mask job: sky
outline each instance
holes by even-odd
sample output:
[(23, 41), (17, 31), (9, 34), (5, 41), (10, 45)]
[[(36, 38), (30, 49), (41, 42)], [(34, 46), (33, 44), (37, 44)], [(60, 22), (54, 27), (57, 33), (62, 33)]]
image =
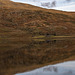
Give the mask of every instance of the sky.
[[(75, 0), (13, 0), (11, 1), (18, 2), (25, 3), (33, 5), (44, 8), (49, 9), (53, 9), (57, 10), (68, 11), (75, 12)], [(54, 6), (52, 6), (52, 2), (54, 2)]]

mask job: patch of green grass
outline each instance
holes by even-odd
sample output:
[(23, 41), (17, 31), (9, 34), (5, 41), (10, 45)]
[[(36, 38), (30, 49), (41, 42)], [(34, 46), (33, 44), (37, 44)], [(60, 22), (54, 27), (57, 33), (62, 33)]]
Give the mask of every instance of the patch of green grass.
[(45, 36), (41, 35), (39, 36), (35, 36), (31, 38), (35, 39), (39, 38), (42, 39), (40, 38), (45, 38)]

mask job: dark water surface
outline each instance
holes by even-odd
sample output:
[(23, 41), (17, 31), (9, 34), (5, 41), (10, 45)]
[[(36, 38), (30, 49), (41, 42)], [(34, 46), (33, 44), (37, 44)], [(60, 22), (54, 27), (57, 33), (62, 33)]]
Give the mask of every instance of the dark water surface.
[[(0, 55), (0, 75), (15, 75), (13, 74), (20, 75), (75, 75), (75, 65), (74, 67), (75, 63), (74, 61), (75, 59), (73, 57), (75, 56), (75, 40), (71, 38), (71, 40), (47, 40), (41, 39), (29, 41), (25, 41), (9, 42), (0, 42), (0, 50), (1, 48)], [(26, 71), (39, 67), (47, 64), (48, 63), (52, 64), (52, 62), (57, 64), (55, 65), (51, 65), (40, 68), (33, 71), (25, 72)], [(62, 62), (59, 64), (58, 65), (56, 61), (61, 61), (61, 60), (63, 61), (64, 60), (65, 63), (62, 63)], [(15, 74), (17, 73), (21, 73), (24, 72), (26, 73), (20, 74)], [(63, 59), (69, 59), (68, 60), (66, 60), (70, 62), (65, 62), (67, 61)], [(67, 58), (72, 58), (70, 59)], [(30, 67), (33, 66), (35, 67)], [(73, 62), (72, 60), (73, 59)]]

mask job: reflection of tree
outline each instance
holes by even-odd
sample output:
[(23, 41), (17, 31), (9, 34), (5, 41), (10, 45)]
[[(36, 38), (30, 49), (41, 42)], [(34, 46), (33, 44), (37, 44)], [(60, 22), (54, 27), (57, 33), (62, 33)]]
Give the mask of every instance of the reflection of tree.
[(53, 67), (54, 72), (58, 72), (58, 71), (57, 67)]
[(58, 71), (57, 67), (53, 66), (49, 66), (51, 67), (47, 67), (42, 70), (44, 71), (48, 71), (53, 72), (51, 71), (57, 72), (58, 72)]

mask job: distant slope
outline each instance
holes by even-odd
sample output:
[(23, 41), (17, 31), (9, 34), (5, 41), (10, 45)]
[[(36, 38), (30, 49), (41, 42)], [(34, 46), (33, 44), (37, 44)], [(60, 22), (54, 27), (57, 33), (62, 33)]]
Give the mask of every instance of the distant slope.
[(19, 3), (17, 3), (7, 0), (0, 0), (0, 25), (9, 27), (13, 27), (18, 29), (26, 31), (32, 34), (38, 34), (39, 36), (39, 33), (44, 34), (51, 33), (49, 34), (64, 35), (74, 35), (75, 33), (75, 13), (73, 12), (74, 13), (69, 13), (60, 11), (52, 10), (45, 9), (38, 7), (33, 6), (31, 5)]

